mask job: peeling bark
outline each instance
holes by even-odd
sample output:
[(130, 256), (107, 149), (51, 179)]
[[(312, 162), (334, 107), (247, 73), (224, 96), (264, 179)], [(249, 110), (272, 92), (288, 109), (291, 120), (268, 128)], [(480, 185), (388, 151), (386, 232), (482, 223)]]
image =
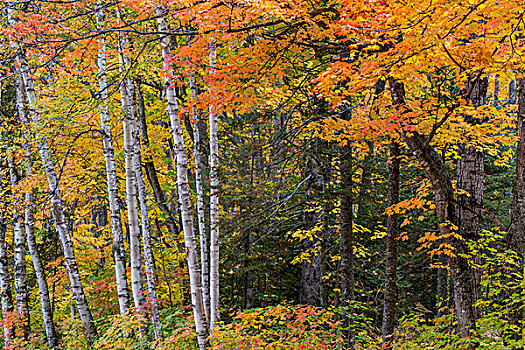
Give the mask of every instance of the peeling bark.
[[(169, 37), (162, 35), (160, 42), (162, 52), (163, 66), (168, 75), (165, 79), (165, 89), (168, 106), (167, 111), (169, 115), (176, 156), (178, 194), (180, 203), (182, 225), (184, 233), (186, 252), (190, 281), (191, 297), (198, 344), (200, 350), (205, 350), (208, 342), (207, 340), (208, 332), (205, 319), (202, 292), (200, 267), (197, 255), (197, 251), (196, 242), (193, 230), (192, 205), (189, 191), (188, 176), (188, 166), (185, 146), (181, 123), (178, 114), (178, 103), (170, 74), (171, 74), (171, 68), (169, 62), (171, 55), (169, 41)], [(167, 32), (167, 27), (165, 16), (165, 11), (160, 7), (156, 7), (156, 13), (159, 32)]]
[[(127, 282), (125, 254), (121, 214), (118, 202), (118, 181), (116, 171), (113, 143), (113, 138), (110, 123), (110, 118), (108, 102), (107, 69), (105, 39), (102, 35), (99, 40), (101, 44), (98, 55), (99, 94), (100, 98), (99, 103), (100, 116), (102, 135), (101, 134), (106, 170), (106, 175), (113, 242), (112, 250), (114, 263), (120, 314), (125, 317), (128, 313), (129, 307), (129, 290)], [(97, 13), (97, 25), (100, 29), (104, 27), (104, 15), (102, 7)]]

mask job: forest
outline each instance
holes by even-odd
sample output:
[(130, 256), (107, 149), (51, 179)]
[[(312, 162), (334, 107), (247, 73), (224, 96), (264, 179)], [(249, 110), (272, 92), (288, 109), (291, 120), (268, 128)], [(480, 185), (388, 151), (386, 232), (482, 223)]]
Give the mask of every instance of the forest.
[(286, 349), (464, 349), (525, 349), (525, 2), (512, 0), (4, 0), (0, 1), (0, 349), (163, 349), (167, 350)]

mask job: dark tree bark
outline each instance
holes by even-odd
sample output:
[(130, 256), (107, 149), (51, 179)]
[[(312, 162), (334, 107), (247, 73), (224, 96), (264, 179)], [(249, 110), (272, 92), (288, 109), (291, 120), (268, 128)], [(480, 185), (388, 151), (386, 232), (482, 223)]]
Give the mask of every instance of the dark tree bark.
[[(446, 242), (455, 249), (454, 256), (448, 256), (448, 262), (451, 273), (451, 280), (454, 291), (454, 301), (458, 332), (462, 338), (467, 338), (476, 327), (476, 320), (473, 306), (472, 273), (468, 260), (462, 256), (469, 252), (465, 240), (455, 238), (451, 235), (452, 229), (458, 225), (458, 218), (451, 178), (441, 158), (435, 149), (429, 145), (426, 135), (422, 135), (415, 130), (404, 135), (405, 141), (433, 185), (437, 218), (440, 227), (441, 235), (446, 238)], [(393, 103), (399, 108), (406, 108), (404, 84), (391, 78), (390, 84)]]
[[(302, 240), (302, 247), (304, 252), (310, 252), (309, 257), (302, 260), (300, 303), (307, 304), (316, 306), (320, 306), (321, 302), (321, 253), (319, 248), (321, 244), (320, 235), (318, 232), (313, 232), (311, 237), (306, 238)], [(316, 192), (321, 191), (324, 186), (324, 178), (318, 162), (310, 158), (307, 165), (306, 174), (309, 178), (307, 182), (306, 200), (307, 204), (304, 215), (305, 217), (305, 229), (312, 230), (321, 222), (322, 218), (316, 207), (309, 207), (315, 196)]]
[[(349, 308), (351, 303), (355, 298), (354, 283), (355, 285), (354, 268), (353, 216), (352, 173), (352, 148), (349, 144), (342, 147), (340, 151), (341, 189), (341, 219), (339, 247), (341, 259), (340, 261), (341, 289), (341, 306), (346, 309), (346, 313), (354, 312)], [(346, 330), (344, 336), (344, 342), (351, 348), (353, 341), (353, 332)], [(350, 322), (347, 318), (345, 321), (345, 328), (351, 328)]]
[[(516, 173), (513, 186), (513, 196), (511, 206), (511, 222), (507, 231), (507, 243), (510, 249), (516, 252), (519, 259), (517, 266), (514, 267), (514, 272), (519, 274), (523, 272), (523, 262), (525, 239), (525, 125), (524, 121), (525, 107), (525, 79), (520, 79), (518, 86), (518, 114), (517, 123), (518, 143), (516, 153)], [(524, 318), (523, 303), (515, 303), (509, 306), (509, 317), (511, 324), (518, 326), (520, 330), (518, 333), (510, 336), (521, 339), (521, 322)], [(511, 294), (522, 292), (518, 288), (514, 288), (507, 292)]]
[[(170, 233), (177, 236), (181, 229), (177, 223), (175, 218), (177, 217), (176, 213), (172, 212), (166, 203), (166, 197), (161, 187), (153, 159), (145, 153), (144, 158), (144, 167), (148, 181), (151, 185), (156, 203), (164, 214), (165, 223)], [(138, 115), (140, 128), (140, 132), (143, 145), (147, 148), (150, 144), (149, 139), (145, 111), (145, 104), (140, 82), (138, 82), (137, 85)], [(184, 251), (184, 249), (180, 244), (177, 244), (180, 253)]]
[[(458, 207), (458, 222), (459, 234), (466, 240), (477, 240), (481, 234), (482, 224), (483, 190), (484, 172), (484, 152), (471, 145), (460, 144), (459, 149), (461, 157), (458, 162), (458, 181), (457, 185), (458, 189), (463, 190), (457, 195)], [(473, 84), (469, 98), (475, 108), (477, 108), (485, 104), (488, 85), (488, 78), (477, 78), (470, 84)], [(473, 276), (472, 283), (473, 301), (479, 300), (481, 296), (481, 271), (475, 268), (472, 270)], [(470, 124), (474, 125), (483, 121), (469, 116), (465, 116), (465, 121)], [(479, 257), (474, 257), (474, 262), (480, 264), (481, 262)]]
[[(383, 349), (392, 349), (392, 336), (394, 332), (397, 301), (397, 243), (396, 239), (399, 234), (398, 214), (392, 214), (388, 216), (387, 223), (386, 250), (385, 275), (384, 307), (383, 311), (382, 334)], [(391, 206), (399, 202), (400, 162), (400, 147), (398, 143), (394, 141), (390, 146), (389, 183), (388, 182), (389, 192), (389, 199), (388, 204)]]
[(513, 188), (513, 196), (511, 206), (511, 222), (508, 229), (507, 238), (508, 244), (511, 249), (518, 253), (519, 257), (523, 257), (525, 241), (525, 125), (524, 121), (525, 109), (525, 79), (519, 80), (518, 101), (518, 109), (517, 124), (518, 141), (516, 153), (516, 173)]

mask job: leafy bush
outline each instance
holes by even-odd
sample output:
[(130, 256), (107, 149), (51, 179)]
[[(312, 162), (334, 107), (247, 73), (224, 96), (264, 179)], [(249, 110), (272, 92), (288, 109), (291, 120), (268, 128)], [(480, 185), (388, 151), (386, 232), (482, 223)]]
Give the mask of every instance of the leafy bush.
[(232, 349), (336, 349), (341, 349), (343, 341), (339, 327), (341, 323), (335, 319), (334, 314), (323, 309), (310, 306), (277, 305), (277, 306), (246, 311), (235, 315), (232, 323), (226, 325), (221, 324), (211, 337), (211, 349), (221, 350)]

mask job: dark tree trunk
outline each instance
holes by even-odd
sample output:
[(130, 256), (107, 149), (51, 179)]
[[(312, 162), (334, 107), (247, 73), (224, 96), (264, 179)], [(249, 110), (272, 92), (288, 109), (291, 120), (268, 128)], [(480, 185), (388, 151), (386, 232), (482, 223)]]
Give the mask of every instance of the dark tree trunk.
[[(463, 339), (469, 337), (471, 331), (475, 331), (475, 315), (473, 307), (472, 274), (468, 260), (462, 256), (469, 252), (465, 241), (454, 238), (452, 229), (458, 225), (454, 194), (451, 178), (441, 158), (434, 148), (429, 145), (425, 136), (415, 131), (404, 135), (405, 141), (432, 184), (434, 190), (437, 219), (440, 226), (441, 235), (446, 236), (446, 242), (454, 248), (454, 256), (448, 255), (448, 262), (451, 273), (451, 280), (454, 291), (454, 301), (458, 332)], [(405, 98), (404, 83), (390, 79), (392, 99), (397, 108), (407, 108), (405, 104)]]
[[(457, 185), (458, 189), (463, 190), (457, 195), (458, 209), (458, 226), (460, 236), (467, 241), (472, 240), (477, 240), (480, 236), (482, 225), (483, 188), (484, 174), (484, 152), (471, 145), (460, 144), (459, 147), (461, 157), (458, 162), (458, 181)], [(473, 86), (469, 98), (475, 108), (485, 104), (488, 84), (488, 78), (481, 79), (479, 78), (472, 82)], [(472, 289), (474, 302), (481, 297), (481, 271), (478, 269), (473, 269)], [(469, 116), (465, 116), (465, 121), (470, 124), (476, 124), (482, 122), (482, 120), (475, 120)], [(480, 257), (474, 257), (475, 264), (481, 264)]]
[[(397, 300), (397, 238), (399, 234), (398, 214), (392, 214), (388, 216), (387, 223), (386, 250), (385, 275), (384, 309), (383, 311), (382, 334), (383, 349), (392, 349), (392, 336), (394, 332)], [(389, 183), (388, 182), (389, 192), (389, 206), (396, 205), (399, 201), (400, 163), (400, 145), (396, 142), (392, 142), (390, 146)]]
[(249, 258), (250, 250), (250, 234), (249, 230), (244, 230), (242, 237), (243, 237), (243, 266), (242, 289), (242, 309), (244, 310), (248, 308), (249, 304), (248, 298), (249, 274), (250, 276), (249, 266), (250, 256)]
[[(177, 235), (181, 230), (174, 217), (177, 217), (176, 213), (172, 212), (166, 203), (166, 197), (161, 187), (153, 159), (145, 151), (144, 158), (144, 167), (148, 181), (151, 185), (156, 203), (163, 213), (166, 226), (172, 235)], [(138, 113), (140, 132), (143, 145), (147, 148), (149, 145), (149, 139), (145, 111), (145, 104), (140, 82), (138, 82), (137, 87)], [(179, 252), (183, 252), (184, 250), (182, 246), (178, 242), (177, 244)]]
[(442, 253), (437, 259), (438, 262), (441, 267), (437, 269), (437, 284), (436, 288), (437, 300), (437, 316), (440, 317), (447, 313), (446, 308), (450, 305), (448, 304), (449, 298), (449, 290), (448, 286), (449, 280), (449, 275), (448, 271), (445, 267), (447, 263), (446, 258)]
[(518, 109), (517, 124), (518, 141), (516, 155), (516, 173), (513, 188), (513, 195), (511, 207), (511, 222), (508, 231), (507, 240), (510, 248), (516, 252), (521, 257), (523, 257), (525, 241), (525, 125), (524, 121), (525, 109), (525, 79), (519, 80), (518, 101)]
[(311, 236), (302, 240), (302, 246), (303, 250), (308, 256), (303, 259), (302, 264), (301, 280), (300, 303), (317, 306), (321, 306), (321, 257), (320, 244), (321, 246), (320, 234), (314, 230), (316, 226), (320, 224), (322, 219), (322, 214), (318, 212), (320, 209), (310, 205), (316, 197), (316, 193), (324, 188), (324, 179), (318, 163), (313, 158), (309, 158), (307, 166), (306, 175), (309, 176), (307, 183), (306, 199), (307, 203), (304, 214), (305, 218), (305, 230), (311, 230)]
[[(341, 202), (340, 206), (341, 210), (340, 238), (339, 245), (340, 254), (341, 258), (340, 263), (341, 287), (341, 304), (347, 314), (353, 312), (350, 306), (355, 297), (354, 288), (354, 254), (353, 250), (354, 246), (353, 237), (353, 210), (352, 181), (352, 149), (351, 145), (346, 145), (341, 148), (340, 153), (341, 187)], [(344, 336), (344, 341), (350, 348), (353, 343), (353, 332), (346, 330)], [(348, 318), (345, 321), (345, 328), (351, 329), (351, 325)]]
[[(519, 274), (523, 273), (523, 260), (525, 240), (525, 125), (524, 121), (525, 107), (525, 79), (521, 78), (518, 84), (518, 113), (517, 124), (518, 142), (516, 154), (516, 173), (513, 188), (513, 196), (511, 206), (511, 222), (507, 232), (507, 243), (510, 248), (517, 253), (519, 260), (518, 265), (514, 267), (515, 272)], [(509, 305), (509, 317), (511, 324), (518, 326), (520, 331), (511, 337), (520, 339), (522, 330), (521, 322), (524, 318), (523, 303), (520, 302)], [(522, 291), (513, 288), (508, 293), (511, 295), (516, 293), (518, 294)]]

